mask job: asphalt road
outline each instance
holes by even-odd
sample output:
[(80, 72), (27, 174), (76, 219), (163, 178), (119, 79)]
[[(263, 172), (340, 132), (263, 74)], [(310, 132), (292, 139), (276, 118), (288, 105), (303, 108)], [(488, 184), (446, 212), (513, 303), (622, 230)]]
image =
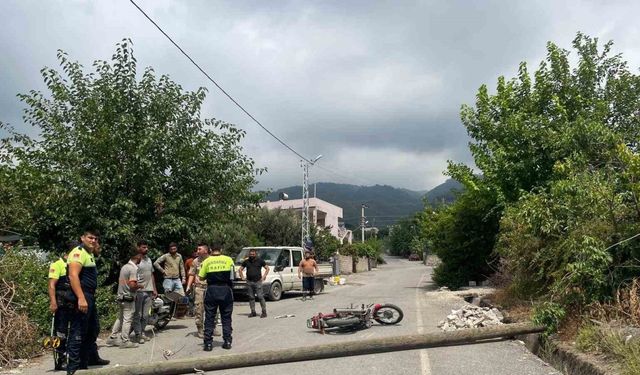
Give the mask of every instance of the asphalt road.
[[(416, 262), (390, 258), (386, 264), (371, 272), (348, 276), (346, 286), (327, 286), (325, 292), (311, 301), (302, 301), (297, 293), (285, 294), (280, 302), (267, 302), (268, 319), (248, 318), (249, 307), (246, 301), (236, 301), (233, 315), (234, 339), (232, 351), (220, 349), (221, 338), (214, 338), (214, 350), (209, 353), (202, 351), (202, 341), (194, 337), (195, 325), (191, 318), (173, 321), (151, 341), (135, 349), (100, 348), (101, 356), (111, 360), (111, 365), (137, 364), (153, 361), (164, 361), (162, 351), (168, 349), (174, 352), (173, 359), (236, 353), (245, 353), (283, 348), (297, 348), (320, 344), (340, 342), (346, 345), (352, 340), (408, 334), (435, 332), (439, 330), (436, 326), (453, 308), (458, 308), (465, 302), (458, 298), (443, 296), (431, 291), (435, 288), (430, 280), (431, 269)], [(245, 374), (249, 371), (258, 371), (262, 375), (303, 374), (307, 375), (370, 374), (498, 375), (503, 374), (549, 375), (559, 373), (526, 350), (522, 344), (514, 341), (504, 341), (470, 345), (372, 355), (277, 365), (263, 366), (259, 369), (238, 369), (214, 372), (217, 374)], [(404, 319), (398, 326), (375, 326), (369, 329), (350, 334), (322, 335), (306, 328), (306, 319), (319, 312), (329, 312), (335, 307), (374, 302), (396, 304), (404, 310)], [(24, 370), (25, 374), (51, 373), (51, 361), (48, 356), (40, 364)], [(280, 319), (274, 317), (294, 313), (295, 317)]]

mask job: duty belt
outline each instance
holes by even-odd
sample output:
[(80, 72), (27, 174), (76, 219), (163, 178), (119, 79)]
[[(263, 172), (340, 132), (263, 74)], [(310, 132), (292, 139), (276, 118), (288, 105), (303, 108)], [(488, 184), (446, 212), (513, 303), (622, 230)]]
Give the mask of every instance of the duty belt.
[(225, 282), (217, 282), (213, 283), (208, 283), (208, 286), (230, 286), (229, 283)]

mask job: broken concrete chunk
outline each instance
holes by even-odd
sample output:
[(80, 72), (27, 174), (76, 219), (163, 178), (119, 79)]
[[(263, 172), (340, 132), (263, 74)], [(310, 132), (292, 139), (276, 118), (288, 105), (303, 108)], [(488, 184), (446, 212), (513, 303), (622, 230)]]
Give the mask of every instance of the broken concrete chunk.
[(473, 328), (493, 326), (503, 324), (504, 316), (499, 310), (495, 308), (481, 307), (473, 305), (466, 305), (458, 310), (452, 310), (445, 320), (441, 321), (437, 326), (444, 331), (451, 331), (466, 328)]

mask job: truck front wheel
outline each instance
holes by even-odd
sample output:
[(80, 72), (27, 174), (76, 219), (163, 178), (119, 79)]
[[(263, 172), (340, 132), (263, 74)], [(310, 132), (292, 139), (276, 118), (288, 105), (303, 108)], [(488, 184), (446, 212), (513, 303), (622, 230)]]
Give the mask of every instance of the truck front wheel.
[(268, 299), (271, 301), (279, 301), (282, 295), (282, 287), (279, 281), (274, 281), (270, 286), (268, 294)]

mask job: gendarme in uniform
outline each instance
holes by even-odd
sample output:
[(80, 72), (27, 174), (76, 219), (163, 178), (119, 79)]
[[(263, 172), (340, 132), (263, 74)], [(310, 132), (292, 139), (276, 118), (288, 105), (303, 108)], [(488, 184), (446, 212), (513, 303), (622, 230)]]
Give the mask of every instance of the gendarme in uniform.
[(68, 308), (65, 298), (65, 293), (70, 292), (70, 288), (67, 273), (67, 262), (60, 257), (57, 261), (52, 263), (49, 268), (48, 278), (51, 280), (56, 280), (55, 285), (55, 296), (57, 307), (54, 316), (54, 327), (56, 336), (60, 338), (60, 346), (56, 348), (54, 353), (55, 365), (55, 370), (61, 370), (66, 364), (66, 345), (70, 315), (72, 310)]
[(67, 344), (67, 348), (69, 357), (69, 363), (67, 369), (68, 373), (74, 373), (75, 370), (85, 368), (98, 357), (96, 339), (100, 330), (95, 301), (95, 291), (97, 287), (97, 279), (98, 275), (94, 255), (90, 253), (82, 246), (78, 246), (71, 251), (68, 256), (67, 263), (78, 263), (82, 266), (79, 276), (80, 285), (88, 306), (86, 314), (76, 308), (71, 317), (71, 324), (70, 333)]
[(232, 283), (234, 272), (234, 263), (233, 259), (225, 255), (221, 255), (219, 249), (213, 249), (211, 255), (203, 261), (198, 276), (202, 279), (207, 279), (207, 289), (204, 301), (205, 308), (204, 341), (204, 349), (209, 352), (212, 348), (212, 339), (215, 322), (214, 318), (219, 307), (222, 326), (223, 336), (224, 343), (222, 347), (226, 349), (230, 349), (232, 340), (232, 322), (233, 300)]

